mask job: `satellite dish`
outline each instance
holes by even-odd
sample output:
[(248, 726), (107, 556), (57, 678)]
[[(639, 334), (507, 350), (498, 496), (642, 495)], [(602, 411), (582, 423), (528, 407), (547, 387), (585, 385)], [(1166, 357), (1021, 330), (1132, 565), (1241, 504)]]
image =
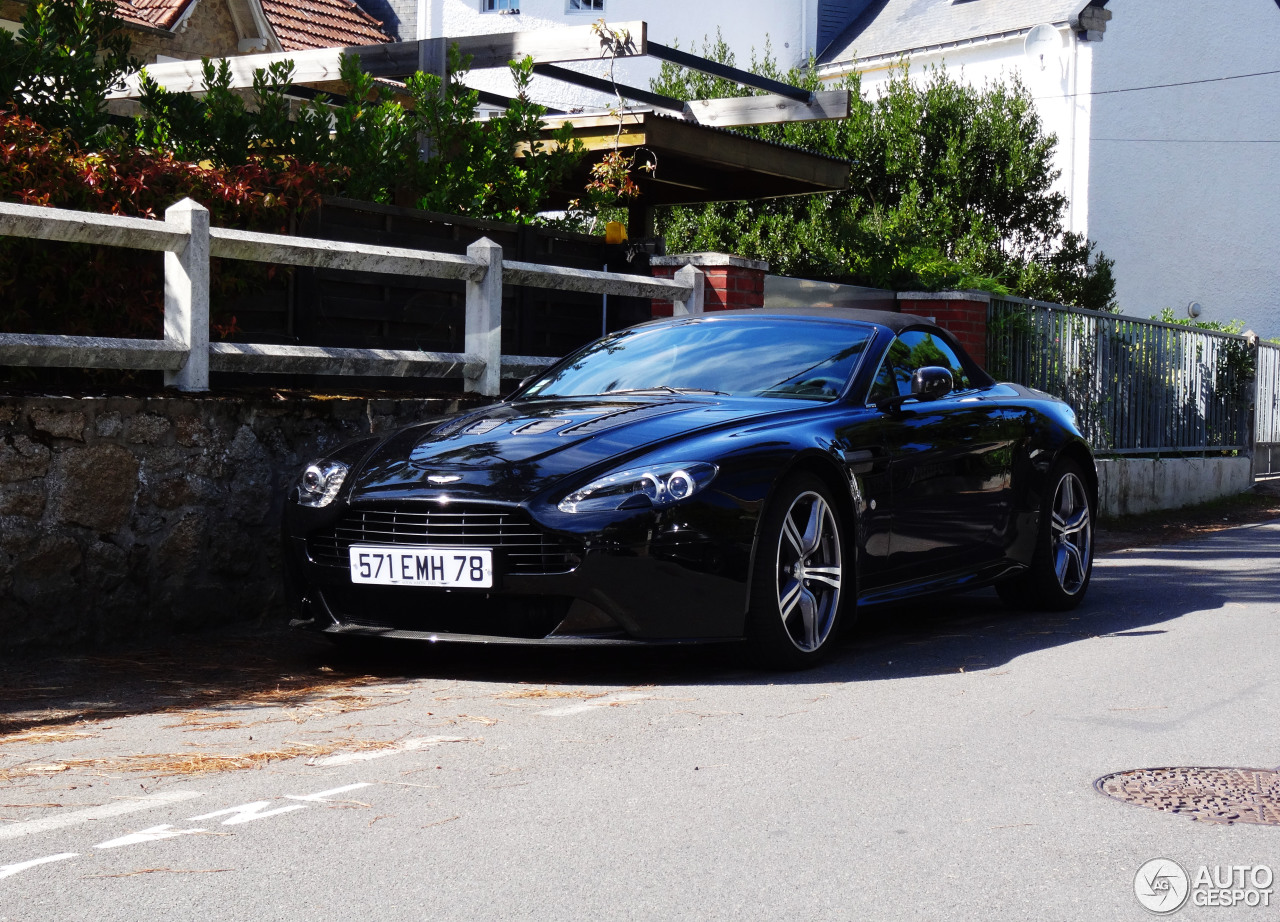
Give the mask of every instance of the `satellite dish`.
[(1063, 37), (1057, 28), (1049, 24), (1040, 24), (1030, 30), (1024, 39), (1024, 56), (1029, 66), (1042, 71), (1046, 69), (1049, 63), (1058, 60), (1063, 47)]

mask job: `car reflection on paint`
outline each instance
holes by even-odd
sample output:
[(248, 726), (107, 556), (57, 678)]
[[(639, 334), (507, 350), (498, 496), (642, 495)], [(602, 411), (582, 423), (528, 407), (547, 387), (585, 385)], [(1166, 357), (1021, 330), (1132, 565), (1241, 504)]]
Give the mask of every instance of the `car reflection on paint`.
[(308, 466), (290, 492), (284, 523), (286, 579), (294, 626), (342, 639), (371, 637), (522, 644), (621, 644), (744, 640), (763, 661), (782, 667), (804, 667), (827, 655), (840, 628), (867, 606), (940, 591), (994, 585), (1009, 605), (1064, 610), (1079, 604), (1090, 580), (1097, 477), (1092, 456), (1068, 406), (1042, 393), (992, 380), (945, 331), (920, 318), (889, 313), (817, 308), (726, 312), (656, 321), (611, 334), (567, 357), (499, 403), (349, 444)]

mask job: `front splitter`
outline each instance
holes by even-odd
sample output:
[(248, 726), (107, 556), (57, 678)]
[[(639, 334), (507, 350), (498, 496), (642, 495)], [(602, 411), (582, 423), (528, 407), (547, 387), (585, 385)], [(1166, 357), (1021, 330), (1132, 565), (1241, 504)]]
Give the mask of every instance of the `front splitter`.
[[(735, 643), (741, 641), (732, 639), (653, 639), (639, 640), (622, 637), (598, 637), (575, 635), (562, 635), (539, 638), (525, 638), (445, 632), (430, 632), (347, 624), (331, 624), (317, 631), (322, 634), (342, 636), (376, 637), (434, 643), (458, 643), (533, 646), (581, 647), (588, 646), (641, 647)], [(315, 630), (314, 621), (310, 619), (293, 619), (289, 627)]]

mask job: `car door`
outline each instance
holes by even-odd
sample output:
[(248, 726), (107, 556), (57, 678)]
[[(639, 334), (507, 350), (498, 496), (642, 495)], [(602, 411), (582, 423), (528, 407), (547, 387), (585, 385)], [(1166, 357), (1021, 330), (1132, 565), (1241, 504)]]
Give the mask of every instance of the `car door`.
[(949, 394), (935, 401), (909, 401), (881, 414), (879, 428), (888, 463), (888, 478), (891, 504), (888, 571), (895, 580), (925, 578), (949, 571), (977, 567), (1000, 558), (1011, 499), (1011, 479), (1014, 453), (1025, 423), (1020, 413), (1007, 409), (982, 382), (972, 382), (963, 362), (946, 340), (929, 330), (910, 330), (900, 333), (886, 353), (870, 394), (870, 403), (889, 396), (909, 394), (912, 374), (920, 367), (941, 366), (951, 371), (956, 388)]

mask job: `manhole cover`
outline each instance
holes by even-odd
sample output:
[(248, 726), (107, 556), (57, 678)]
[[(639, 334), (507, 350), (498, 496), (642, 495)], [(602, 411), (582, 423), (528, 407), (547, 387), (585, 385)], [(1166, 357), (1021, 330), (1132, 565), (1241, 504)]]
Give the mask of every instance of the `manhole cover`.
[(1124, 771), (1103, 776), (1093, 783), (1097, 790), (1113, 798), (1157, 810), (1187, 816), (1198, 821), (1227, 824), (1240, 823), (1280, 825), (1280, 771), (1240, 768), (1173, 767)]

